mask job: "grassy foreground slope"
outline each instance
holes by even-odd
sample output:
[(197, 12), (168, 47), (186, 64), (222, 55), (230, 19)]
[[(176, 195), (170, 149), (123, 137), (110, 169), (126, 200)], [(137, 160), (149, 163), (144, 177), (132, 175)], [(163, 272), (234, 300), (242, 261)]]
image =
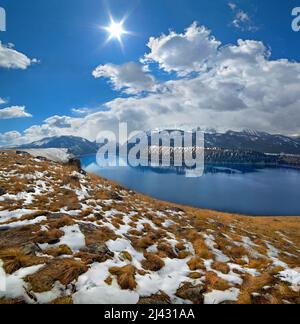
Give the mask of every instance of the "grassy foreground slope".
[(176, 303), (215, 304), (222, 303), (259, 304), (300, 303), (300, 217), (247, 217), (185, 207), (158, 201), (123, 188), (118, 185), (91, 174), (86, 174), (75, 164), (62, 164), (4, 150), (0, 155), (0, 303), (133, 303), (159, 304)]

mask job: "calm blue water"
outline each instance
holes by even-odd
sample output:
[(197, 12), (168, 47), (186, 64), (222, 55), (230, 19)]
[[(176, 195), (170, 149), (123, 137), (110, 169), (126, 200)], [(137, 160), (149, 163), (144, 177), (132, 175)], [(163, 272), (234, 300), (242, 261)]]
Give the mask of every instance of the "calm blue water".
[(300, 170), (285, 168), (258, 168), (242, 165), (232, 165), (228, 166), (220, 165), (207, 165), (203, 176), (199, 178), (186, 178), (179, 170), (161, 170), (161, 169), (121, 167), (117, 168), (101, 167), (97, 166), (95, 156), (86, 156), (81, 159), (84, 170), (97, 174), (108, 179), (116, 181), (126, 187), (162, 200), (197, 207), (217, 210), (226, 212), (247, 214), (248, 215), (279, 215), (284, 216), (293, 215), (300, 215)]

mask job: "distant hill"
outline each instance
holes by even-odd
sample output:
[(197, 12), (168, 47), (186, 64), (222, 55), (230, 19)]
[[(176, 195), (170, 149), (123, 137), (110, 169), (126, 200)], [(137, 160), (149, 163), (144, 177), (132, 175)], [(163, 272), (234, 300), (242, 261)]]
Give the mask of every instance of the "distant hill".
[[(240, 132), (230, 131), (224, 133), (216, 133), (218, 132), (205, 133), (205, 148), (212, 148), (234, 150), (243, 150), (254, 151), (259, 153), (282, 154), (280, 153), (287, 154), (300, 155), (300, 137), (291, 137), (280, 135), (273, 135), (265, 132), (260, 132), (248, 130)], [(70, 136), (62, 136), (58, 137), (50, 137), (32, 143), (19, 146), (14, 148), (21, 149), (61, 148), (65, 148), (68, 149), (68, 153), (78, 156), (96, 153), (100, 146), (99, 144), (80, 137)], [(148, 143), (150, 144), (152, 140), (159, 137), (162, 131), (158, 131), (156, 132), (148, 132)], [(179, 130), (181, 136), (183, 136), (183, 132)], [(128, 147), (132, 147), (133, 144), (129, 144)], [(165, 130), (170, 132), (173, 130)], [(195, 140), (195, 135), (192, 136)], [(171, 141), (171, 147), (173, 145)]]
[(43, 139), (42, 140), (23, 145), (16, 147), (18, 149), (37, 149), (56, 148), (60, 148), (58, 149), (64, 148), (68, 149), (68, 153), (78, 156), (89, 154), (93, 154), (97, 152), (99, 146), (96, 142), (92, 142), (86, 139), (80, 137), (70, 136), (62, 136), (58, 137), (51, 137)]
[[(264, 132), (259, 132), (250, 130), (246, 130), (241, 132), (229, 131), (225, 133), (219, 133), (215, 132), (205, 133), (205, 148), (212, 148), (234, 150), (247, 150), (262, 153), (279, 154), (283, 153), (288, 154), (300, 155), (300, 138), (284, 136), (285, 135), (274, 135)], [(159, 137), (162, 137), (162, 131), (149, 132), (148, 133), (148, 143), (150, 144), (153, 140), (157, 142)], [(179, 137), (183, 136), (183, 131), (178, 130)], [(195, 131), (193, 134), (193, 145), (195, 145)], [(171, 147), (174, 146), (174, 141), (171, 141)], [(165, 132), (171, 132), (175, 130), (165, 130)], [(129, 143), (129, 147), (133, 146)]]
[(300, 155), (300, 138), (296, 138), (279, 135), (274, 135), (263, 132), (252, 131), (247, 131), (239, 132), (229, 131), (223, 134), (219, 133), (205, 134), (205, 144), (207, 148), (212, 148), (214, 147), (226, 149), (236, 149), (251, 150), (262, 153), (281, 154), (281, 153), (290, 154)]

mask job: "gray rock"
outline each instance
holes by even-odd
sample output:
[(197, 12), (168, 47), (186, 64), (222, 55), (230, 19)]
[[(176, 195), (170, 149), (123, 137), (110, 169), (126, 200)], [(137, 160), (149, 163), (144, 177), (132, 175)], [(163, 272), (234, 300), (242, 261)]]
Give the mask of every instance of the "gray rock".
[(114, 255), (114, 253), (110, 251), (106, 245), (107, 244), (98, 243), (94, 243), (96, 244), (92, 244), (81, 250), (84, 252), (90, 253), (93, 254), (103, 255), (109, 257), (113, 257)]
[(21, 249), (22, 252), (26, 255), (34, 254), (40, 252), (41, 252), (41, 250), (37, 244), (33, 243), (28, 243), (24, 245), (23, 245)]
[(141, 297), (138, 303), (138, 304), (147, 305), (166, 305), (171, 304), (171, 301), (169, 296), (162, 292), (159, 294), (153, 295), (149, 297)]
[(123, 201), (123, 198), (121, 196), (114, 192), (110, 192), (110, 197), (114, 200), (119, 201)]
[(52, 239), (47, 242), (49, 245), (54, 245), (59, 243), (60, 241), (60, 239)]
[(200, 285), (194, 286), (190, 283), (184, 283), (178, 290), (176, 294), (176, 296), (185, 300), (189, 300), (191, 301), (195, 304), (203, 304), (204, 300), (204, 296), (203, 295), (205, 292), (206, 291), (203, 285)]
[(0, 232), (2, 232), (7, 231), (11, 229), (9, 226), (2, 226), (4, 227), (0, 227)]
[(16, 151), (16, 154), (24, 157), (30, 157), (30, 154), (24, 151)]
[(6, 190), (0, 187), (0, 196), (5, 195), (7, 193)]

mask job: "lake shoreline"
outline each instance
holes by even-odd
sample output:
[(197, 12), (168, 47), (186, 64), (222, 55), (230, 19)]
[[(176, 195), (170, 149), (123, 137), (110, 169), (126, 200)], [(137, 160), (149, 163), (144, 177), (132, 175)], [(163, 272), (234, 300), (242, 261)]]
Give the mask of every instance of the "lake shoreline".
[[(159, 200), (199, 209), (210, 210), (238, 215), (242, 214), (252, 217), (298, 217), (297, 207), (298, 193), (290, 187), (289, 183), (292, 182), (294, 188), (296, 184), (292, 171), (298, 176), (299, 169), (289, 166), (275, 165), (223, 163), (214, 164), (206, 163), (208, 170), (199, 181), (194, 178), (185, 178), (181, 172), (174, 172), (175, 168), (171, 170), (166, 170), (151, 168), (98, 168), (94, 155), (88, 155), (81, 159), (85, 171), (91, 172), (131, 190)], [(228, 170), (221, 170), (223, 166), (228, 166)], [(292, 196), (285, 191), (292, 191)], [(230, 171), (230, 167), (237, 168)]]

